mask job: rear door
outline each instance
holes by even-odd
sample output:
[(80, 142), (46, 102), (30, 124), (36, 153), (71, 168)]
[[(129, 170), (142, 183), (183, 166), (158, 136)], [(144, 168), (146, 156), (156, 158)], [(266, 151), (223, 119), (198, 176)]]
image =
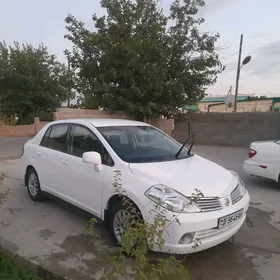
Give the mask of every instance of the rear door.
[(44, 136), (36, 152), (36, 169), (38, 173), (42, 189), (50, 193), (61, 197), (63, 190), (63, 186), (67, 183), (66, 178), (61, 176), (66, 164), (65, 157), (67, 150), (68, 133), (69, 133), (70, 124), (66, 123), (61, 123), (49, 127)]

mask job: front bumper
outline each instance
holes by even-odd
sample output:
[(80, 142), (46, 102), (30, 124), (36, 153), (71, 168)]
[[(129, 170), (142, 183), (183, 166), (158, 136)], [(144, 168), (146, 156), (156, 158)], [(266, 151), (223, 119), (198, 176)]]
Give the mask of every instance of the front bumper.
[[(183, 214), (178, 215), (179, 223), (175, 221), (168, 226), (164, 232), (164, 236), (165, 244), (160, 248), (158, 247), (152, 248), (152, 250), (166, 253), (177, 254), (188, 254), (201, 251), (218, 245), (231, 238), (242, 226), (246, 218), (246, 213), (249, 207), (250, 197), (247, 191), (245, 195), (240, 201), (233, 205), (231, 203), (228, 207), (224, 207), (222, 210), (210, 212)], [(238, 220), (220, 229), (217, 228), (219, 218), (226, 216), (242, 209), (244, 209), (243, 216)], [(194, 233), (194, 240), (188, 244), (180, 244), (181, 237), (187, 233)], [(167, 218), (170, 222), (174, 220), (173, 213), (167, 211)]]

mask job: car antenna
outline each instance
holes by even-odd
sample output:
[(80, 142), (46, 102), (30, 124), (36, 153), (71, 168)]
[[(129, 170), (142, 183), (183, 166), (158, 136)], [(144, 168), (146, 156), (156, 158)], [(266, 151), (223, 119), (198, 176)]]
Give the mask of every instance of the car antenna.
[(190, 128), (191, 134), (193, 139), (193, 143), (192, 141), (190, 148), (189, 148), (187, 153), (190, 157), (191, 154), (191, 151), (195, 142), (195, 138), (191, 127)]
[(180, 148), (178, 152), (176, 153), (175, 157), (177, 160), (181, 152), (189, 140), (191, 136), (190, 135), (191, 128), (190, 127), (190, 123), (188, 120), (188, 132), (189, 136)]

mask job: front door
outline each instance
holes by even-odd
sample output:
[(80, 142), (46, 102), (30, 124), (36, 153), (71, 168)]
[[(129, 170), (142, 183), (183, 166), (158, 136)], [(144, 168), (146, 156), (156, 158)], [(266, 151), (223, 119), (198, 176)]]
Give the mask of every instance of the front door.
[(93, 165), (84, 163), (82, 160), (82, 156), (84, 152), (93, 151), (98, 152), (102, 157), (104, 152), (104, 147), (95, 134), (87, 127), (77, 124), (72, 124), (70, 131), (68, 145), (68, 151), (65, 155), (66, 164), (64, 176), (67, 176), (68, 185), (66, 186), (68, 199), (74, 204), (87, 211), (101, 218), (102, 198), (102, 191), (103, 179), (105, 175), (107, 166), (103, 164), (101, 171), (96, 171)]

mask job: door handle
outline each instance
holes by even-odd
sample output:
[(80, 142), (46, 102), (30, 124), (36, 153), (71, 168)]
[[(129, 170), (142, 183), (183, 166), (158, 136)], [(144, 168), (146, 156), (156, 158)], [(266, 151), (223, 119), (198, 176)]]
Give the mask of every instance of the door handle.
[(42, 153), (38, 152), (35, 153), (39, 156), (42, 156)]
[(63, 160), (63, 164), (65, 165), (69, 165), (69, 162), (67, 160)]

